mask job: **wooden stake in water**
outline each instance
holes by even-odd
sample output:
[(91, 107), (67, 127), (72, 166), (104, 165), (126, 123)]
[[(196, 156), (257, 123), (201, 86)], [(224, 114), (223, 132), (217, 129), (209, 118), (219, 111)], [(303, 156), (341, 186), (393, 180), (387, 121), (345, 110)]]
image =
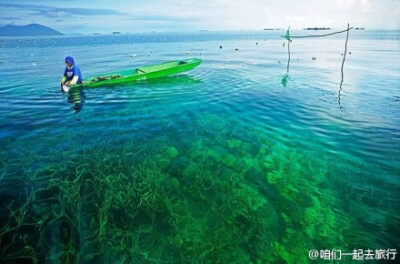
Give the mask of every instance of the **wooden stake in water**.
[(345, 51), (344, 51), (342, 63), (341, 68), (341, 79), (339, 91), (338, 96), (338, 100), (340, 108), (342, 108), (341, 105), (341, 101), (340, 103), (341, 96), (342, 86), (344, 79), (344, 65), (346, 57), (347, 51), (347, 46), (349, 34), (350, 27), (349, 26), (349, 22), (347, 28), (347, 33), (345, 45)]
[(289, 73), (289, 69), (290, 59), (290, 40), (288, 40), (288, 58), (287, 69), (287, 73)]

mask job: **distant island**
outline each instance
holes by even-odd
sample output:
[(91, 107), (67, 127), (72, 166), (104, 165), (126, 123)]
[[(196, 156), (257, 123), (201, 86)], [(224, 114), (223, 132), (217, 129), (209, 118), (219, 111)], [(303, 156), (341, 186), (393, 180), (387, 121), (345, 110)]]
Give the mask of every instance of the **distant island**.
[(331, 28), (327, 27), (314, 27), (310, 28), (303, 28), (303, 30), (331, 30)]
[(45, 26), (37, 24), (31, 24), (23, 26), (7, 25), (5, 26), (0, 28), (0, 36), (48, 36), (63, 35), (63, 34), (55, 30)]

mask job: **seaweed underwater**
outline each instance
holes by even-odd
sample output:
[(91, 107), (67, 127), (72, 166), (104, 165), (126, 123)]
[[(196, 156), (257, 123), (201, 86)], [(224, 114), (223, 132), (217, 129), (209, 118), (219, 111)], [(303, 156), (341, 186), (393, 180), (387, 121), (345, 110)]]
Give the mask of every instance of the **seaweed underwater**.
[[(48, 152), (26, 146), (22, 152), (12, 151), (16, 143), (3, 141), (8, 149), (0, 154), (0, 216), (0, 258), (3, 263), (234, 263), (308, 263), (308, 250), (315, 248), (339, 248), (349, 251), (357, 228), (350, 214), (341, 208), (337, 193), (331, 187), (335, 182), (333, 173), (340, 171), (340, 166), (332, 173), (331, 166), (340, 162), (341, 157), (322, 156), (317, 160), (295, 145), (283, 145), (272, 140), (259, 129), (248, 131), (245, 138), (239, 137), (245, 129), (236, 122), (211, 113), (191, 117), (194, 133), (189, 137), (185, 131), (177, 131), (167, 122), (159, 122), (157, 126), (164, 136), (160, 139), (151, 133), (144, 142), (134, 138), (123, 141), (91, 142), (87, 145), (69, 144), (53, 138), (55, 149)], [(35, 146), (44, 138), (32, 138), (29, 144)], [(148, 127), (155, 125), (149, 121)], [(368, 245), (366, 240), (360, 245)]]

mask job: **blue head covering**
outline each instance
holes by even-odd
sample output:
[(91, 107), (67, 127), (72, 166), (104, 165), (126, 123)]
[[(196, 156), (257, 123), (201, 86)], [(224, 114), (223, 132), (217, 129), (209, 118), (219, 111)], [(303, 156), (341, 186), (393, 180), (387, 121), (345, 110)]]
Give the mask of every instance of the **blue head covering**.
[(65, 59), (65, 63), (69, 63), (73, 65), (74, 64), (74, 60), (72, 56), (67, 56)]

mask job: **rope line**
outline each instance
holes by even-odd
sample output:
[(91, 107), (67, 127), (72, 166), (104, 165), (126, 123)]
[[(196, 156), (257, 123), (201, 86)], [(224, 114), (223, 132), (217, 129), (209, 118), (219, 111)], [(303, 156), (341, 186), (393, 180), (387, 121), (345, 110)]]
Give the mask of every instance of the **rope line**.
[[(347, 28), (347, 29), (342, 31), (325, 34), (319, 35), (308, 35), (298, 36), (294, 36), (290, 35), (290, 38), (303, 38), (320, 37), (324, 37), (337, 34), (343, 33), (347, 31), (347, 32), (352, 29), (354, 28), (352, 26), (351, 28)], [(280, 36), (284, 38), (286, 37), (284, 36)]]

